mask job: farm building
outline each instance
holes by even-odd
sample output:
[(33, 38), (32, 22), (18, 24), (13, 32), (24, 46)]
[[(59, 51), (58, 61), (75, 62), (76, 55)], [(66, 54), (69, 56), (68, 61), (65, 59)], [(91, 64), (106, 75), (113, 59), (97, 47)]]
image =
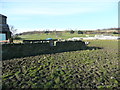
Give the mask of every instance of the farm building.
[(7, 17), (1, 14), (0, 15), (0, 41), (5, 40), (9, 40), (7, 39), (11, 38), (11, 33), (9, 29), (9, 27), (7, 23)]

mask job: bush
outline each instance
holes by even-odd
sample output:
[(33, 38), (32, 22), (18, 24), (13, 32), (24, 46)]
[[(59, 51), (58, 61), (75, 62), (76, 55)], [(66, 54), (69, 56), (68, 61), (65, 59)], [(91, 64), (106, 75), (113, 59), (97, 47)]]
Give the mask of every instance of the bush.
[(22, 38), (18, 36), (14, 36), (13, 39), (16, 40), (21, 40)]
[(120, 34), (117, 32), (113, 32), (113, 34)]
[(70, 33), (71, 34), (72, 34), (76, 31), (71, 30)]
[(82, 31), (78, 31), (78, 34), (83, 34), (83, 32)]

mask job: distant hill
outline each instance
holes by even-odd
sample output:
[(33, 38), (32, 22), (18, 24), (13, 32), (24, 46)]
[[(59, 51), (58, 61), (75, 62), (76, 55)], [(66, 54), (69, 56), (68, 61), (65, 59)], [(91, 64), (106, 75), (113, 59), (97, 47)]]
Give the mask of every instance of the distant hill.
[[(72, 30), (76, 32), (81, 31), (84, 33), (82, 34), (107, 34), (105, 33), (110, 34), (120, 34), (120, 28), (111, 28), (107, 29), (103, 29), (91, 30)], [(64, 31), (33, 31), (25, 32), (17, 34), (18, 35), (26, 35), (30, 34), (28, 35), (33, 34), (38, 34), (47, 33), (45, 34), (50, 33), (60, 33), (58, 32), (65, 33), (69, 33), (70, 31), (71, 30), (66, 30)]]

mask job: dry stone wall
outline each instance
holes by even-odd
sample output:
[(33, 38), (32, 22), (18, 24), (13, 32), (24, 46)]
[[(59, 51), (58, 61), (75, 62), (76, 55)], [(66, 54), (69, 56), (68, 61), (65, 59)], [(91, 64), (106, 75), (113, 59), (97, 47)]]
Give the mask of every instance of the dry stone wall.
[(55, 46), (51, 46), (49, 42), (39, 43), (28, 43), (12, 44), (2, 44), (2, 60), (4, 60), (14, 58), (18, 58), (27, 56), (31, 56), (43, 54), (53, 53), (62, 52), (69, 51), (78, 50), (85, 49), (86, 47), (85, 43), (82, 41), (65, 41), (63, 42), (56, 42), (56, 45)]

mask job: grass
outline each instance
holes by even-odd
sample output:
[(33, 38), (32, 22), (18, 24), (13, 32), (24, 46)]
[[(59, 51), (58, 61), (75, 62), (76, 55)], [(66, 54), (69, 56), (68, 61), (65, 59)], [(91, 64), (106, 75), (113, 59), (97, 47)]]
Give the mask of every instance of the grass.
[[(62, 39), (66, 39), (76, 37), (86, 37), (86, 35), (89, 35), (91, 37), (95, 36), (95, 34), (80, 34), (74, 33), (75, 34), (66, 33), (61, 33), (57, 35), (54, 33), (51, 33), (47, 34), (36, 34), (24, 35), (18, 36), (20, 37), (24, 40), (34, 40), (38, 39), (36, 40), (49, 38), (60, 39), (61, 38)], [(117, 36), (117, 34), (114, 34), (114, 36)], [(112, 35), (113, 35), (113, 34), (112, 33)]]
[(27, 57), (14, 59), (3, 61), (3, 78), (2, 76), (3, 82), (3, 88), (109, 88), (114, 89), (119, 87), (120, 77), (118, 76), (120, 71), (118, 67), (118, 40), (89, 40), (90, 43), (89, 46), (101, 47), (102, 49), (83, 50), (77, 51), (58, 53), (54, 54), (50, 54), (34, 56)]

